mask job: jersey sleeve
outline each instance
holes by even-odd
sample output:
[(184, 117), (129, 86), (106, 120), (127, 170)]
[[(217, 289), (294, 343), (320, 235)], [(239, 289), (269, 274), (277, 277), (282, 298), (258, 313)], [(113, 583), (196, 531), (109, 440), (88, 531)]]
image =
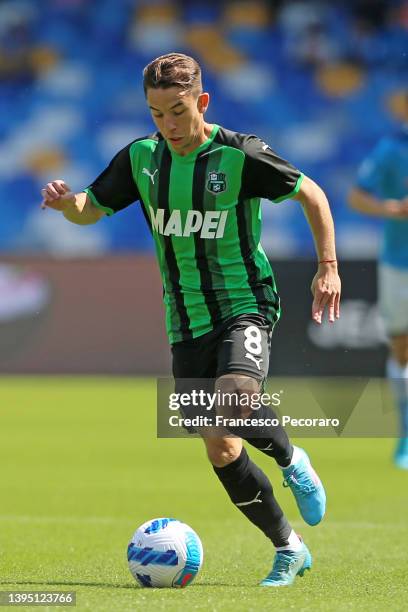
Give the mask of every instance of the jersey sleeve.
[(105, 211), (106, 215), (111, 215), (125, 208), (134, 202), (140, 199), (140, 194), (136, 184), (133, 178), (130, 156), (130, 151), (131, 143), (120, 151), (112, 160), (104, 171), (84, 190), (88, 195), (95, 206)]
[(245, 154), (245, 158), (243, 174), (243, 190), (248, 197), (259, 197), (266, 198), (275, 202), (279, 202), (292, 197), (298, 193), (304, 175), (296, 168), (286, 160), (278, 156), (268, 145), (256, 136), (247, 136), (243, 145), (243, 150)]
[(373, 150), (363, 161), (358, 170), (356, 184), (357, 187), (372, 194), (381, 194), (386, 181), (389, 170), (390, 160), (392, 156), (392, 142), (388, 139), (382, 139)]

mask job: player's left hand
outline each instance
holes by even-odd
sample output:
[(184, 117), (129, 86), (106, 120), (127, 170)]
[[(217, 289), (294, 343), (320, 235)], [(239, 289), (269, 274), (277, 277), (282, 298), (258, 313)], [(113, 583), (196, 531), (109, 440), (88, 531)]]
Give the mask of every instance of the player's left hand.
[(316, 323), (321, 324), (325, 308), (327, 307), (328, 311), (329, 321), (333, 322), (340, 317), (340, 309), (341, 281), (337, 269), (337, 264), (319, 264), (318, 270), (312, 281), (311, 290), (314, 297), (312, 307), (312, 318)]

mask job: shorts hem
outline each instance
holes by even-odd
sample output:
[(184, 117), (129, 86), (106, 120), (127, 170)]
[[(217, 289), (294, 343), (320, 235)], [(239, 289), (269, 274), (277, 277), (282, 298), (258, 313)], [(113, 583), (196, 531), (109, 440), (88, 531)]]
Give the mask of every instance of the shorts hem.
[(269, 318), (264, 314), (257, 311), (249, 311), (249, 310), (242, 313), (239, 313), (232, 315), (225, 319), (221, 319), (215, 322), (213, 327), (209, 329), (194, 336), (188, 340), (178, 339), (180, 340), (171, 340), (171, 336), (173, 339), (175, 336), (175, 332), (171, 332), (172, 336), (168, 333), (170, 347), (185, 342), (190, 342), (198, 339), (221, 328), (226, 327), (232, 322), (239, 317), (249, 316), (254, 315), (258, 315), (263, 318), (265, 322), (265, 326), (269, 326), (273, 329), (279, 318), (276, 320), (274, 315), (273, 320)]
[(230, 370), (222, 370), (220, 374), (217, 370), (216, 377), (216, 379), (227, 374), (241, 374), (250, 376), (251, 378), (255, 378), (257, 381), (261, 382), (267, 377), (261, 373), (257, 374), (255, 372), (248, 370), (250, 369), (246, 370), (243, 368), (234, 368)]

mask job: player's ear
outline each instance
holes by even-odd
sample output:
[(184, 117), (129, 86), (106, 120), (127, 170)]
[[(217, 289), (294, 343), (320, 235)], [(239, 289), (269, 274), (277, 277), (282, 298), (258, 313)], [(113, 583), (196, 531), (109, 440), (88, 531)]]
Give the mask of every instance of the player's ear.
[(204, 93), (199, 94), (197, 102), (198, 110), (200, 113), (204, 114), (206, 111), (208, 107), (210, 98), (209, 94), (206, 92), (202, 92)]

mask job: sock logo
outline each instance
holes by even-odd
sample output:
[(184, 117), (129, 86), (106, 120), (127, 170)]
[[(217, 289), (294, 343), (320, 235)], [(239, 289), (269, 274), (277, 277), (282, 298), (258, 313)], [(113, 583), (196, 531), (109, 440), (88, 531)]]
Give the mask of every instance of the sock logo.
[(254, 499), (249, 501), (243, 502), (239, 502), (235, 504), (235, 505), (239, 507), (246, 506), (250, 505), (254, 503), (262, 503), (262, 500), (260, 499), (259, 498), (261, 494), (261, 491), (259, 491)]
[(271, 442), (267, 447), (258, 449), (262, 451), (272, 450), (273, 449), (273, 445)]

